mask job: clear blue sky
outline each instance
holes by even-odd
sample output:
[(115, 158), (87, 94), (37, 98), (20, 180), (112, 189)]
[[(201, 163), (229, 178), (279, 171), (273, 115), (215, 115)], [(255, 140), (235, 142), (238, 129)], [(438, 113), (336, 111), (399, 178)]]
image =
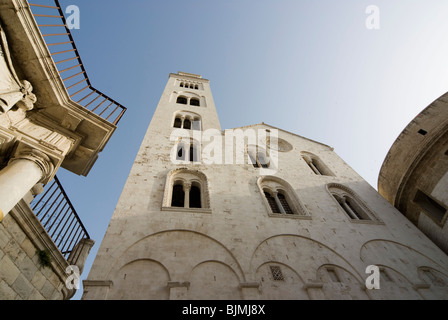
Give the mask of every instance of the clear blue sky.
[[(140, 145), (170, 73), (182, 71), (200, 74), (211, 81), (211, 87), (222, 128), (227, 129), (263, 122), (329, 145), (354, 169), (375, 188), (380, 167), (390, 147), (404, 127), (424, 108), (448, 90), (448, 0), (374, 0), (370, 1), (356, 0), (269, 0), (204, 0), (174, 1), (62, 0), (62, 6), (77, 4), (81, 13), (81, 29), (71, 30), (93, 86), (129, 108), (116, 132), (87, 177), (79, 177), (64, 170), (59, 171), (58, 176), (92, 238), (96, 241), (81, 279), (86, 279)], [(368, 16), (365, 12), (368, 5), (376, 5), (380, 10), (380, 30), (368, 30), (364, 24)], [(73, 298), (81, 299), (82, 287)]]

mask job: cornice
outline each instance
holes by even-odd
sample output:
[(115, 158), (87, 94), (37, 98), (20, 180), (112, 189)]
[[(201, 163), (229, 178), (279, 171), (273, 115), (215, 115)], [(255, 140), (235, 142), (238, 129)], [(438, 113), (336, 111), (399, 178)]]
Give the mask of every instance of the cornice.
[(170, 77), (185, 79), (193, 82), (202, 83), (208, 83), (211, 82), (207, 79), (200, 77), (202, 76), (191, 74), (183, 73), (179, 74), (175, 73), (170, 73), (169, 76)]

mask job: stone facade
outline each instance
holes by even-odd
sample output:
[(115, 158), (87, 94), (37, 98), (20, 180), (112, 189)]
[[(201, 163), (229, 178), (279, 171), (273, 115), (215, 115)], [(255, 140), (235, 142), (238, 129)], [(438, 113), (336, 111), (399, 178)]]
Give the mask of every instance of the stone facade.
[[(84, 299), (321, 299), (448, 299), (448, 257), (419, 230), (381, 196), (328, 146), (263, 123), (234, 130), (221, 130), (208, 80), (196, 75), (179, 72), (170, 76), (136, 158), (87, 280), (84, 281)], [(268, 160), (265, 166), (255, 152), (256, 164), (247, 163), (250, 147), (247, 142), (244, 150), (244, 163), (237, 163), (236, 146), (232, 157), (228, 154), (235, 145), (229, 137), (239, 132), (247, 133), (259, 131), (261, 142), (265, 142)], [(186, 127), (192, 135), (195, 148), (200, 146), (202, 158), (190, 162), (188, 146), (182, 155), (175, 146), (182, 143), (172, 133)], [(380, 269), (380, 290), (366, 289), (366, 268), (374, 264)], [(222, 155), (208, 151), (212, 144), (226, 148)], [(187, 115), (196, 123), (193, 131), (185, 120)]]
[[(73, 288), (69, 290), (66, 285), (67, 274), (64, 270), (70, 265), (54, 246), (51, 240), (47, 238), (45, 230), (36, 218), (26, 202), (22, 200), (4, 219), (0, 225), (0, 300), (61, 300), (70, 298), (76, 292)], [(38, 254), (40, 250), (49, 252), (51, 261), (49, 265), (42, 265)], [(33, 198), (29, 195), (28, 200)]]

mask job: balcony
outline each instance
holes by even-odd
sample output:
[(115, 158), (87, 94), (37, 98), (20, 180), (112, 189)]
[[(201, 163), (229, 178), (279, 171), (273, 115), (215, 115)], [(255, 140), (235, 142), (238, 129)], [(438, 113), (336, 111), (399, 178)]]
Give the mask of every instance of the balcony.
[[(68, 281), (68, 267), (77, 267), (80, 275), (90, 250), (94, 244), (56, 175), (60, 167), (78, 175), (87, 176), (92, 167), (115, 131), (126, 110), (123, 106), (92, 86), (72, 36), (59, 1), (37, 0), (32, 4), (25, 0), (0, 0), (0, 17), (3, 63), (7, 68), (3, 75), (21, 88), (25, 80), (32, 85), (32, 92), (35, 97), (32, 106), (26, 105), (27, 109), (8, 106), (0, 116), (0, 169), (10, 168), (10, 160), (27, 153), (30, 158), (22, 159), (28, 166), (41, 171), (41, 179), (37, 180), (38, 174), (20, 189), (22, 180), (8, 183), (2, 193), (7, 200), (17, 197), (3, 209), (0, 227), (0, 273), (2, 280), (0, 299), (46, 299), (51, 300), (70, 299), (77, 290)], [(20, 179), (27, 180), (22, 169)], [(31, 160), (39, 165), (31, 165)]]
[(115, 125), (117, 125), (127, 109), (120, 104), (93, 87), (90, 81), (64, 15), (64, 11), (58, 0), (35, 0), (34, 3), (29, 3), (31, 10), (56, 66), (63, 81), (68, 94), (73, 101), (95, 114), (109, 122)]
[(75, 263), (77, 258), (73, 256), (74, 250), (79, 243), (84, 243), (83, 239), (91, 239), (87, 231), (57, 177), (53, 181), (45, 186), (45, 190), (34, 198), (30, 205), (32, 210), (55, 245), (66, 260), (70, 260), (71, 263)]
[[(111, 138), (126, 111), (124, 106), (93, 86), (88, 75), (80, 54), (70, 30), (70, 25), (64, 15), (65, 7), (57, 0), (36, 0), (31, 3), (25, 0), (0, 0), (0, 19), (6, 36), (3, 40), (7, 43), (8, 55), (20, 80), (27, 80), (32, 86), (32, 92), (37, 97), (32, 112), (26, 113), (30, 123), (53, 130), (70, 139), (71, 149), (55, 153), (51, 159), (56, 167), (61, 167), (78, 175), (87, 176), (89, 172)], [(34, 132), (21, 127), (20, 137), (27, 136), (27, 140), (35, 140)], [(44, 141), (40, 144), (55, 143), (50, 141)], [(57, 153), (65, 156), (58, 158)], [(12, 137), (15, 133), (7, 132)]]

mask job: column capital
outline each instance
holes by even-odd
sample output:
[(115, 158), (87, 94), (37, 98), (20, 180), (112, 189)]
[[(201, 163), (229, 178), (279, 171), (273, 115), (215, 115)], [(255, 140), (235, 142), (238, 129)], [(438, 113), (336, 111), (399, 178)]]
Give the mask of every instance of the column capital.
[(18, 152), (10, 159), (9, 163), (19, 160), (27, 160), (32, 161), (38, 165), (42, 172), (42, 176), (41, 181), (47, 179), (52, 173), (54, 169), (54, 165), (48, 156), (44, 153), (36, 149), (32, 148), (24, 148)]
[(190, 190), (192, 185), (190, 182), (186, 182), (183, 184), (183, 188), (184, 192), (186, 192)]
[(31, 147), (23, 147), (16, 150), (15, 155), (9, 160), (8, 165), (3, 168), (0, 172), (0, 207), (2, 211), (1, 215), (3, 216), (8, 214), (27, 193), (38, 183), (43, 181), (51, 176), (54, 170), (54, 166), (50, 159), (46, 154)]

